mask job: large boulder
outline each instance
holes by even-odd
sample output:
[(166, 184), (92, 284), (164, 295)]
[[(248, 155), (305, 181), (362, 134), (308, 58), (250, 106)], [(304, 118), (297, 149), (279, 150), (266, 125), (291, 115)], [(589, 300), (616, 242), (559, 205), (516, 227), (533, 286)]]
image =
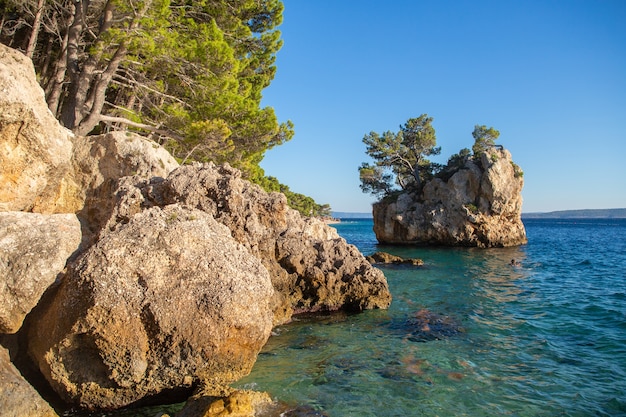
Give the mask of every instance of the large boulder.
[(161, 146), (136, 134), (127, 132), (113, 132), (101, 135), (84, 137), (74, 135), (68, 130), (62, 127), (47, 108), (43, 90), (37, 82), (32, 62), (20, 52), (0, 44), (0, 211), (23, 211), (45, 213), (79, 213), (85, 224), (89, 226), (87, 232), (97, 230), (98, 226), (107, 219), (111, 208), (111, 196), (117, 187), (116, 180), (127, 175), (139, 175), (144, 177), (165, 176), (179, 165), (175, 159)]
[(403, 192), (395, 200), (386, 199), (373, 205), (374, 231), (379, 242), (385, 244), (401, 244), (494, 247), (516, 246), (527, 242), (525, 229), (521, 219), (523, 178), (520, 168), (511, 160), (511, 155), (507, 150), (494, 147), (482, 153), (478, 160), (470, 159), (458, 170), (447, 179), (436, 178), (425, 184), (421, 192)]
[(105, 222), (110, 218), (115, 202), (114, 195), (118, 186), (118, 180), (127, 176), (134, 176), (142, 178), (165, 177), (180, 164), (161, 146), (134, 133), (124, 132), (112, 132), (107, 134), (75, 138), (74, 143), (71, 172), (67, 179), (68, 187), (72, 192), (67, 195), (65, 207), (66, 212), (76, 212), (84, 225), (85, 240), (90, 242), (94, 240)]
[(19, 330), (25, 317), (38, 302), (48, 287), (53, 284), (65, 267), (66, 261), (78, 248), (81, 241), (81, 226), (76, 216), (72, 214), (45, 215), (36, 213), (10, 212), (0, 212), (0, 297), (3, 301), (0, 305), (0, 333), (14, 333)]
[(8, 351), (0, 346), (0, 416), (13, 417), (57, 417), (57, 413), (54, 410), (24, 378), (11, 362)]
[(202, 211), (170, 205), (163, 208), (153, 207), (135, 215), (126, 223), (104, 231), (99, 241), (89, 249), (71, 266), (49, 304), (34, 311), (29, 336), (29, 353), (53, 388), (67, 401), (89, 409), (110, 409), (124, 406), (146, 397), (173, 390), (190, 388), (200, 381), (226, 385), (249, 373), (258, 353), (269, 337), (272, 326), (271, 300), (273, 291), (267, 270), (244, 247), (233, 240), (228, 229)]
[(32, 62), (20, 52), (0, 44), (0, 211), (30, 211), (44, 213), (60, 212), (57, 208), (62, 203), (67, 186), (65, 178), (71, 167), (70, 161), (72, 154), (72, 134), (61, 126), (47, 108), (43, 91), (37, 82)]
[(229, 228), (232, 236), (260, 260), (270, 273), (275, 292), (274, 307), (275, 324), (287, 322), (294, 313), (337, 310), (342, 309), (356, 311), (375, 308), (387, 308), (392, 300), (386, 279), (381, 271), (373, 267), (356, 248), (338, 235), (335, 229), (314, 218), (304, 218), (296, 211), (288, 207), (285, 195), (278, 193), (267, 193), (258, 186), (242, 179), (240, 171), (227, 165), (219, 166), (209, 163), (183, 166), (173, 172), (163, 181), (153, 181), (140, 184), (125, 183), (118, 193), (119, 203), (108, 227), (128, 219), (143, 208), (155, 205), (180, 204), (204, 211)]

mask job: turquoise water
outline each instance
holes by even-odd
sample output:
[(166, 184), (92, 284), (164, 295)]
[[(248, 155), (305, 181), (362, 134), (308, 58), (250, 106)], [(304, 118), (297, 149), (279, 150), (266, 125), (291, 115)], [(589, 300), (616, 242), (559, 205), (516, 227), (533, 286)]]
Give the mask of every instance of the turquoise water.
[[(336, 417), (362, 416), (626, 416), (626, 220), (525, 220), (529, 244), (515, 248), (478, 250), (473, 249), (386, 247), (376, 245), (371, 220), (358, 220), (335, 225), (340, 234), (366, 254), (382, 250), (405, 257), (417, 257), (425, 260), (425, 267), (383, 267), (394, 298), (391, 308), (352, 315), (340, 314), (299, 318), (290, 324), (278, 327), (261, 354), (251, 374), (236, 386), (270, 392), (278, 400), (312, 407), (318, 414)], [(444, 318), (462, 331), (427, 342), (416, 336), (418, 330), (410, 319), (423, 308)], [(521, 267), (509, 266), (511, 259), (520, 260)]]

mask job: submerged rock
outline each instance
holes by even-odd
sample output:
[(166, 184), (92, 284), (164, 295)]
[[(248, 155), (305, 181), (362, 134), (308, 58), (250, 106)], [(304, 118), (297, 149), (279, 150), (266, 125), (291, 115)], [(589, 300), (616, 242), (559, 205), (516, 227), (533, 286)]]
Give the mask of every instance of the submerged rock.
[(383, 200), (373, 205), (374, 230), (378, 242), (388, 244), (444, 245), (449, 246), (504, 247), (524, 244), (527, 240), (524, 226), (521, 220), (523, 178), (520, 169), (513, 163), (510, 153), (504, 149), (492, 148), (482, 153), (478, 160), (470, 159), (448, 179), (435, 178), (425, 184), (421, 192), (404, 192), (393, 200)]
[(409, 341), (424, 342), (435, 340), (439, 340), (456, 335), (465, 331), (458, 321), (451, 317), (432, 312), (427, 309), (421, 309), (407, 320), (407, 327), (410, 332), (408, 337)]
[(246, 249), (231, 238), (229, 230), (204, 212), (171, 205), (162, 209), (155, 206), (136, 215), (126, 224), (104, 232), (100, 240), (70, 267), (51, 303), (34, 312), (29, 338), (29, 352), (52, 387), (68, 402), (89, 409), (110, 409), (125, 406), (149, 395), (156, 395), (167, 390), (190, 388), (200, 380), (226, 385), (249, 373), (258, 353), (269, 337), (272, 326), (271, 298), (273, 291), (267, 271)]

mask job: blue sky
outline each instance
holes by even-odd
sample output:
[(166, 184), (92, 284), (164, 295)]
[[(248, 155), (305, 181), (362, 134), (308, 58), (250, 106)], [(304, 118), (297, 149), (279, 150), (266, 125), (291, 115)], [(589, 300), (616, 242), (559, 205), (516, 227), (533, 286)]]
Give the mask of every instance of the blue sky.
[(406, 120), (424, 113), (432, 117), (442, 155), (435, 160), (445, 162), (449, 156), (473, 144), (472, 131), (476, 124), (492, 126), (500, 131), (498, 143), (507, 148), (524, 171), (523, 212), (551, 211), (569, 209), (626, 207), (626, 1), (622, 0), (500, 0), (496, 1), (342, 0), (284, 0), (284, 20), (280, 28), (284, 45), (277, 55), (277, 76), (264, 93), (263, 105), (273, 107), (280, 121), (292, 120), (296, 134), (291, 141), (267, 152), (261, 165), (267, 174), (276, 177), (293, 191), (312, 196), (319, 204), (329, 203), (334, 211), (369, 212), (374, 198), (360, 191), (357, 167), (368, 159), (361, 139), (369, 132), (397, 131)]

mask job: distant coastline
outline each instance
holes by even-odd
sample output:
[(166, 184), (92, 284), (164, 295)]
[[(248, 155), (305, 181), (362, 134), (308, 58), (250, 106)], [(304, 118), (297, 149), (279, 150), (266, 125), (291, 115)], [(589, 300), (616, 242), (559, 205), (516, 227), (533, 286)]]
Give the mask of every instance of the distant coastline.
[(332, 212), (332, 216), (337, 219), (369, 219), (373, 218), (373, 216), (371, 212)]
[(618, 208), (614, 209), (591, 209), (569, 210), (546, 212), (522, 213), (522, 219), (578, 219), (613, 218), (626, 218), (626, 208)]
[[(551, 219), (568, 218), (572, 219), (581, 218), (587, 218), (591, 219), (596, 218), (626, 218), (626, 208), (617, 208), (613, 209), (590, 209), (566, 210), (547, 212), (540, 212), (522, 213), (522, 219)], [(372, 219), (372, 212), (333, 212), (332, 217), (336, 219)]]

